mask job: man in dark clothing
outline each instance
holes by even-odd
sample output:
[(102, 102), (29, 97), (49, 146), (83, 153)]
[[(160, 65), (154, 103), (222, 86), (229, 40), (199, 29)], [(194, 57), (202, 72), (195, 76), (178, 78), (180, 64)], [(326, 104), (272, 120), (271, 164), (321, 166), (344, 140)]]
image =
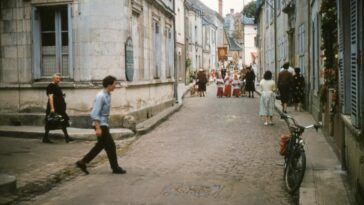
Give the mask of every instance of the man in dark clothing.
[(205, 97), (206, 87), (207, 81), (208, 81), (205, 73), (204, 70), (200, 69), (200, 70), (197, 75), (198, 83), (198, 89), (200, 97)]
[(222, 79), (225, 79), (226, 73), (227, 71), (224, 65), (223, 64), (223, 68), (221, 70)]
[(256, 77), (254, 72), (251, 67), (250, 65), (248, 68), (247, 66), (246, 80), (246, 91), (248, 91), (249, 96), (247, 97), (251, 98), (254, 98), (255, 86), (255, 77)]
[(287, 105), (289, 101), (290, 97), (290, 93), (292, 85), (293, 78), (292, 74), (288, 71), (289, 65), (289, 63), (285, 63), (283, 66), (284, 70), (279, 73), (278, 80), (278, 87), (280, 94), (282, 106), (282, 111), (285, 113), (287, 113)]
[[(46, 112), (46, 117), (51, 114), (57, 115), (61, 115), (63, 119), (62, 126), (61, 128), (65, 136), (65, 139), (66, 143), (75, 140), (69, 136), (67, 130), (68, 125), (69, 127), (69, 117), (66, 112), (66, 103), (64, 98), (64, 94), (59, 86), (59, 84), (61, 80), (61, 76), (59, 73), (55, 73), (52, 78), (52, 82), (48, 85), (46, 92), (47, 96), (48, 96), (48, 100)], [(52, 143), (48, 136), (50, 130), (56, 128), (52, 128), (48, 123), (46, 119), (45, 130), (45, 134), (44, 134), (42, 142), (45, 143)]]
[(87, 169), (86, 164), (93, 160), (104, 148), (106, 151), (113, 174), (124, 174), (127, 172), (118, 165), (115, 143), (109, 131), (109, 123), (108, 125), (111, 103), (111, 92), (115, 90), (116, 84), (116, 78), (112, 76), (108, 76), (103, 79), (103, 85), (104, 89), (99, 92), (96, 97), (91, 114), (97, 138), (97, 142), (91, 150), (85, 155), (83, 159), (76, 162), (76, 166), (80, 169), (87, 174), (89, 173)]

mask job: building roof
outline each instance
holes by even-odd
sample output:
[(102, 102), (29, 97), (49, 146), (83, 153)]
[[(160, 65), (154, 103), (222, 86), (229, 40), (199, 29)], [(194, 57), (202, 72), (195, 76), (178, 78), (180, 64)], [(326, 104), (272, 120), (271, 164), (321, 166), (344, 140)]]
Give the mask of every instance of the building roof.
[(242, 15), (240, 19), (240, 22), (245, 25), (255, 25), (255, 20), (254, 18), (250, 18), (244, 15)]

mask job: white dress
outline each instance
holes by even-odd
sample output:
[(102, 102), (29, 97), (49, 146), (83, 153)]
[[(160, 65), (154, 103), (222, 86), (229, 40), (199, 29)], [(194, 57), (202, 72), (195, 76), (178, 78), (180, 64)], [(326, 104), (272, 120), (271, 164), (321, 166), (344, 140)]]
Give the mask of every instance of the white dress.
[(262, 116), (273, 116), (274, 107), (275, 103), (275, 94), (276, 86), (274, 80), (267, 80), (263, 79), (260, 83), (260, 87), (262, 92), (260, 99), (260, 106), (259, 115)]

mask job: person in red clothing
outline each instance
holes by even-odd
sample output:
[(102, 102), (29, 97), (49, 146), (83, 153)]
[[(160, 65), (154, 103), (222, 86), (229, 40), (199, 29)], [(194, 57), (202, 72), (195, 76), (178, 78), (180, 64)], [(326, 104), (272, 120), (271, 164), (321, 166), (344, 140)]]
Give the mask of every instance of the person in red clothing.
[(224, 96), (227, 97), (231, 97), (231, 84), (232, 80), (230, 76), (230, 74), (228, 71), (227, 74), (224, 80), (225, 85), (224, 88)]

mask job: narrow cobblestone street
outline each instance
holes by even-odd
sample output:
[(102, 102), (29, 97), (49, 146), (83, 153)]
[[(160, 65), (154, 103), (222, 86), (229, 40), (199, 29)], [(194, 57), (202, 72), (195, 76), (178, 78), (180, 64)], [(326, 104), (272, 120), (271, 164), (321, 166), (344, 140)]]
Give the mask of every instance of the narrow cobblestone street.
[(284, 189), (282, 159), (278, 153), (278, 135), (286, 130), (284, 123), (274, 116), (275, 126), (264, 126), (258, 115), (259, 96), (255, 95), (255, 98), (215, 98), (215, 85), (208, 87), (207, 97), (194, 97), (186, 96), (183, 107), (166, 121), (151, 132), (139, 138), (125, 155), (119, 158), (120, 164), (129, 172), (125, 175), (112, 175), (107, 163), (91, 170), (91, 175), (82, 176), (58, 186), (51, 191), (25, 204), (160, 204), (238, 204), (267, 204), (272, 205), (295, 204), (294, 197), (290, 196)]

